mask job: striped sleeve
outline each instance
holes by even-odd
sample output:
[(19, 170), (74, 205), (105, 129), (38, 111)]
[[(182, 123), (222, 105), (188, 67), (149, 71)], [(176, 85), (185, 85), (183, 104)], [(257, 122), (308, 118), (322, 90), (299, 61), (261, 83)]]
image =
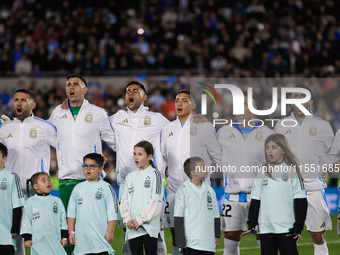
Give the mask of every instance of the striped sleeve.
[(21, 182), (19, 177), (16, 173), (12, 172), (13, 177), (12, 194), (13, 208), (21, 207), (24, 206), (25, 200), (23, 191), (21, 186)]
[(163, 197), (163, 186), (162, 179), (161, 175), (159, 171), (155, 170), (154, 173), (155, 173), (154, 188), (155, 189), (152, 195), (152, 199), (155, 200), (162, 201)]
[(116, 195), (114, 190), (110, 184), (109, 183), (105, 183), (108, 187), (109, 188), (105, 188), (105, 193), (106, 209), (106, 213), (108, 221), (114, 221), (118, 220), (118, 207)]
[(154, 172), (156, 176), (156, 194), (161, 194), (162, 184), (162, 180), (161, 175), (159, 171), (154, 171)]
[(118, 213), (118, 203), (116, 194), (112, 186), (110, 185), (108, 185), (113, 199), (114, 205), (115, 213)]

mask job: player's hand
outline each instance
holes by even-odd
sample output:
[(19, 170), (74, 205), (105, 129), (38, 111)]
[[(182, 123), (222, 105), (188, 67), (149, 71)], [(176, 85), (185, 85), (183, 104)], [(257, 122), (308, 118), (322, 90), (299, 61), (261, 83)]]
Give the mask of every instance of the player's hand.
[(61, 241), (60, 242), (63, 247), (65, 247), (67, 244), (67, 239), (63, 239), (65, 238), (61, 239)]
[(14, 238), (20, 235), (17, 233), (13, 233), (11, 234), (12, 238)]
[(294, 235), (293, 239), (298, 239), (296, 240), (297, 242), (302, 238), (301, 234), (299, 234), (293, 233), (293, 237)]
[(105, 236), (105, 238), (110, 245), (113, 241), (114, 239), (114, 233), (112, 231), (108, 231)]
[(69, 242), (71, 245), (75, 245), (76, 240), (75, 239), (75, 234), (69, 234)]
[(104, 161), (103, 160), (103, 165), (104, 167), (107, 162), (109, 160), (103, 155), (102, 154)]
[(251, 229), (250, 229), (244, 232), (240, 235), (241, 237), (247, 235), (248, 235), (252, 232), (256, 230), (253, 228)]
[(215, 238), (215, 246), (217, 247), (219, 244), (219, 238)]
[(194, 124), (201, 124), (207, 122), (208, 120), (204, 115), (200, 114), (196, 114), (194, 115), (193, 116), (193, 120)]
[(133, 229), (134, 227), (134, 220), (132, 219), (128, 221), (126, 225), (129, 229)]
[(140, 225), (135, 219), (134, 222), (134, 229), (138, 230), (137, 229), (141, 226)]
[(68, 103), (67, 99), (65, 99), (62, 104), (61, 107), (62, 110), (68, 110), (69, 106), (68, 108)]
[(6, 124), (10, 122), (11, 120), (9, 117), (3, 114), (2, 116), (1, 114), (0, 121), (0, 127), (1, 127)]
[(30, 240), (26, 241), (24, 243), (25, 248), (31, 248), (32, 246), (32, 241)]

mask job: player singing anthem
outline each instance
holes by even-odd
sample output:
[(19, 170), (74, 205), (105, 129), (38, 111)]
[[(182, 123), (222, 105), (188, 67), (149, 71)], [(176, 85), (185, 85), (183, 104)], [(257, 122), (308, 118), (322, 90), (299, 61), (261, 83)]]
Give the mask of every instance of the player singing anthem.
[[(125, 179), (129, 173), (136, 171), (135, 163), (133, 158), (134, 146), (140, 141), (145, 140), (151, 143), (154, 149), (153, 157), (153, 161), (157, 170), (164, 176), (165, 168), (165, 164), (161, 152), (160, 147), (161, 129), (170, 122), (161, 114), (149, 111), (147, 106), (145, 108), (144, 103), (147, 99), (146, 89), (143, 84), (137, 81), (130, 81), (126, 87), (125, 102), (127, 106), (127, 110), (120, 110), (115, 114), (109, 117), (115, 134), (117, 163), (116, 161), (117, 170), (117, 179), (119, 186), (119, 200), (124, 193)], [(160, 231), (164, 241), (158, 242), (158, 255), (166, 255), (166, 246), (164, 240), (164, 232)], [(122, 254), (131, 254), (128, 242), (124, 242), (122, 250)], [(126, 228), (121, 223), (120, 227)]]
[(177, 119), (165, 126), (162, 131), (162, 152), (168, 167), (169, 175), (167, 179), (167, 194), (166, 205), (164, 211), (164, 218), (163, 222), (165, 227), (170, 227), (173, 239), (173, 243), (172, 254), (179, 254), (179, 247), (175, 244), (174, 222), (174, 212), (175, 196), (176, 192), (183, 182), (190, 180), (183, 170), (184, 161), (192, 156), (199, 156), (206, 162), (207, 166), (211, 164), (211, 157), (215, 163), (220, 164), (221, 158), (221, 151), (215, 135), (215, 131), (211, 123), (207, 122), (199, 124), (193, 123), (193, 114), (189, 113), (194, 110), (196, 106), (195, 102), (189, 91), (179, 91), (176, 97), (175, 107)]

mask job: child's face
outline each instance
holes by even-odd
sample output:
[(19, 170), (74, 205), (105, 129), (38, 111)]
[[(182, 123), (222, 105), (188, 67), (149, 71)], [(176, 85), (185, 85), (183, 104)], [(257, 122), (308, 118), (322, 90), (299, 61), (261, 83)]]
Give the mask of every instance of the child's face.
[[(87, 181), (92, 182), (96, 182), (100, 180), (100, 178), (99, 176), (103, 169), (103, 166), (99, 166), (101, 167), (95, 167), (94, 170), (91, 170), (91, 167), (87, 167), (87, 169), (86, 169), (83, 167), (84, 174), (87, 180)], [(84, 162), (84, 165), (92, 166), (92, 169), (94, 165), (98, 165), (96, 161), (88, 158), (86, 158)]]
[(134, 159), (136, 166), (144, 170), (150, 165), (149, 161), (152, 157), (152, 155), (147, 155), (147, 154), (144, 148), (140, 147), (134, 147)]
[(33, 187), (36, 191), (38, 193), (43, 194), (47, 194), (51, 192), (52, 188), (52, 186), (49, 175), (47, 174), (42, 174), (38, 176), (37, 183), (33, 185)]
[(285, 154), (282, 148), (275, 143), (276, 142), (271, 141), (266, 144), (266, 154), (270, 162), (274, 164), (279, 164), (283, 162), (284, 154)]
[(208, 177), (208, 172), (206, 168), (205, 169), (205, 165), (204, 161), (200, 161), (196, 163), (195, 171), (192, 172), (192, 177), (193, 177), (203, 180)]
[(5, 162), (7, 161), (7, 157), (3, 157), (2, 153), (0, 151), (0, 169), (1, 171), (4, 167)]

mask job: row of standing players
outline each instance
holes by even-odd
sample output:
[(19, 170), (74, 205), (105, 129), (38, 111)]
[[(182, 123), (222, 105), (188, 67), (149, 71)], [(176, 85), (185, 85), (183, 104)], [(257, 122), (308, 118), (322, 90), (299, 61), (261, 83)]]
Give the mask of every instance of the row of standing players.
[[(195, 115), (191, 114), (195, 107), (195, 103), (189, 92), (178, 92), (175, 103), (177, 119), (170, 123), (161, 114), (148, 111), (144, 104), (147, 99), (145, 88), (140, 82), (132, 81), (127, 85), (125, 101), (127, 105), (127, 111), (119, 111), (108, 119), (105, 112), (84, 99), (87, 89), (86, 79), (78, 75), (69, 75), (66, 84), (67, 106), (58, 106), (53, 112), (48, 122), (35, 117), (32, 112), (35, 106), (34, 94), (27, 90), (19, 90), (14, 95), (13, 111), (16, 119), (0, 129), (0, 140), (8, 147), (9, 153), (7, 166), (19, 175), (24, 187), (25, 181), (35, 172), (49, 169), (49, 149), (50, 145), (56, 148), (59, 168), (59, 185), (60, 197), (66, 207), (74, 186), (85, 179), (81, 167), (83, 156), (90, 152), (101, 153), (101, 140), (105, 141), (117, 154), (117, 172), (120, 189), (119, 194), (123, 194), (125, 179), (128, 173), (133, 172), (136, 168), (132, 157), (133, 147), (139, 140), (148, 140), (154, 147), (154, 161), (163, 176), (166, 164), (170, 172), (167, 181), (167, 199), (164, 210), (164, 225), (171, 228), (173, 236), (173, 255), (179, 252), (174, 236), (174, 221), (173, 217), (175, 194), (181, 184), (188, 179), (183, 170), (183, 161), (191, 156), (200, 156), (209, 167), (212, 163), (211, 159), (222, 166), (226, 164), (238, 167), (260, 165), (265, 163), (264, 140), (275, 131), (255, 123), (252, 128), (236, 124), (222, 127), (215, 137), (214, 128), (203, 119), (203, 123), (198, 124), (193, 122)], [(330, 155), (336, 158), (340, 155), (338, 133), (331, 149), (334, 135), (328, 123), (313, 116), (306, 116), (297, 108), (293, 106), (293, 113), (289, 117), (299, 122), (299, 126), (286, 128), (279, 121), (275, 128), (276, 132), (285, 134), (291, 149), (301, 165), (311, 164), (320, 165), (320, 162), (329, 162)], [(225, 198), (222, 212), (221, 225), (224, 232), (225, 254), (239, 254), (239, 244), (242, 231), (246, 230), (246, 223), (250, 201), (250, 192), (256, 176), (239, 176), (228, 173), (225, 179)], [(315, 254), (328, 254), (325, 236), (325, 231), (331, 228), (329, 213), (322, 195), (324, 191), (322, 180), (317, 177), (304, 176), (307, 193), (308, 207), (306, 224), (315, 247)], [(245, 105), (245, 115), (235, 117), (238, 123), (246, 123), (254, 117)], [(309, 109), (314, 101), (311, 100), (303, 105)], [(128, 252), (128, 244), (124, 243), (123, 248), (124, 253)], [(293, 97), (304, 97), (299, 93), (293, 93)]]

